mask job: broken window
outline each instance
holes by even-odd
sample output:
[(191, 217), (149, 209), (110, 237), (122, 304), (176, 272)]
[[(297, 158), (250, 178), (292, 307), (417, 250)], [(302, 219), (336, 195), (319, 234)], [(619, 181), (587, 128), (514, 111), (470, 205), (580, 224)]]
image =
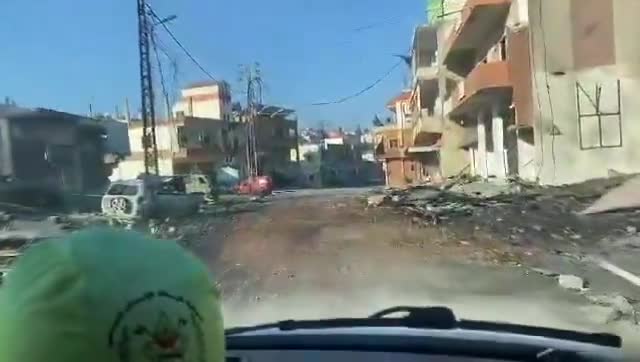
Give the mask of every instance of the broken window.
[(398, 148), (399, 146), (398, 140), (396, 139), (391, 139), (389, 142), (389, 148)]
[(576, 82), (576, 91), (579, 137), (581, 150), (622, 147), (622, 126), (621, 113), (620, 80), (605, 82)]

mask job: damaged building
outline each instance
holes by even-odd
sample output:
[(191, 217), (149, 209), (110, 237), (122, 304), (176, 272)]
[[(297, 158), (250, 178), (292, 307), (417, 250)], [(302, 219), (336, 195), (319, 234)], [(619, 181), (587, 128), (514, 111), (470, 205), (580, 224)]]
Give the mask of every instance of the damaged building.
[[(158, 123), (155, 130), (158, 155), (159, 174), (165, 176), (194, 173), (214, 174), (221, 166), (232, 166), (242, 170), (245, 163), (245, 148), (246, 132), (243, 124), (222, 120), (180, 115), (174, 119)], [(144, 172), (144, 152), (142, 140), (143, 124), (138, 120), (131, 120), (129, 124), (129, 137), (131, 148), (131, 155), (119, 164), (118, 168), (114, 173), (115, 179), (133, 179)]]
[(633, 30), (640, 27), (632, 14), (640, 10), (640, 2), (632, 0), (573, 0), (567, 1), (511, 0), (492, 1), (467, 0), (461, 12), (451, 16), (442, 23), (448, 34), (442, 52), (444, 66), (465, 79), (456, 86), (457, 97), (448, 116), (476, 134), (476, 141), (468, 144), (471, 172), (482, 177), (502, 179), (513, 176), (540, 183), (553, 185), (579, 182), (608, 176), (611, 170), (626, 173), (640, 172), (640, 166), (635, 160), (639, 157), (640, 129), (635, 120), (638, 113), (635, 95), (640, 83), (640, 60)]
[[(107, 133), (97, 120), (78, 115), (41, 108), (34, 109), (2, 105), (0, 109), (0, 171), (5, 180), (12, 180), (12, 184), (31, 189), (42, 189), (61, 190), (74, 193), (87, 192), (99, 190), (107, 183), (109, 171), (104, 162)], [(4, 186), (9, 187), (5, 182)]]
[[(608, 176), (612, 173), (640, 173), (640, 165), (635, 161), (640, 155), (640, 128), (635, 121), (638, 111), (634, 97), (640, 85), (640, 61), (631, 30), (640, 27), (631, 14), (640, 9), (640, 2), (633, 0), (461, 0), (442, 2), (433, 0), (428, 25), (419, 26), (414, 34), (411, 70), (413, 86), (406, 95), (411, 122), (378, 131), (389, 141), (385, 145), (385, 155), (378, 155), (387, 164), (389, 184), (398, 185), (435, 181), (465, 173), (489, 180), (505, 180), (515, 177), (544, 185), (570, 184)], [(412, 136), (407, 138), (401, 129), (413, 129)]]

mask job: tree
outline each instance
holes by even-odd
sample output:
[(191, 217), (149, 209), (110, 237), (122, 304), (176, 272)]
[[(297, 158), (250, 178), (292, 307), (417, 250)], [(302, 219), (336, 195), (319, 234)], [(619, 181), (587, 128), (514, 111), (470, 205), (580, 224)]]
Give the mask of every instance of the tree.
[(381, 121), (377, 115), (375, 115), (372, 121), (373, 126), (376, 127), (382, 127), (383, 125), (382, 121)]

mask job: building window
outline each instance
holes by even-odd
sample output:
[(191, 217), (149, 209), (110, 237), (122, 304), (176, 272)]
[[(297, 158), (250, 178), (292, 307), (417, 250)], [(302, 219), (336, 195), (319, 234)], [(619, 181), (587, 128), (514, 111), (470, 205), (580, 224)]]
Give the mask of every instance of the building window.
[(198, 140), (201, 146), (208, 146), (210, 143), (210, 136), (205, 132), (200, 132), (198, 136)]
[(578, 120), (578, 126), (580, 145), (581, 150), (622, 147), (622, 128), (620, 86), (620, 80), (605, 82), (576, 82), (576, 93)]
[(187, 145), (187, 139), (184, 128), (183, 126), (178, 126), (177, 129), (177, 136), (178, 146), (181, 148), (185, 148)]
[(296, 132), (295, 128), (289, 128), (289, 137), (291, 138), (295, 138)]
[(506, 36), (503, 36), (500, 41), (499, 44), (500, 60), (502, 61), (506, 61), (507, 57), (507, 49)]
[(389, 141), (389, 148), (398, 148), (399, 146), (398, 140), (397, 139), (393, 139)]

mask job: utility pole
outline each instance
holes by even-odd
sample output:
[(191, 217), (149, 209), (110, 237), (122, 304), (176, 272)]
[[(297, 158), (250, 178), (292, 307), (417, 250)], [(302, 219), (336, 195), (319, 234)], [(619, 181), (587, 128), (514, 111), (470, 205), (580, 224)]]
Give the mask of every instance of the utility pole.
[(244, 66), (242, 70), (241, 79), (246, 82), (246, 96), (247, 102), (246, 106), (247, 126), (247, 145), (246, 149), (247, 159), (247, 167), (249, 176), (258, 176), (259, 168), (256, 134), (256, 127), (255, 123), (259, 109), (263, 102), (262, 97), (262, 80), (258, 63), (251, 66)]
[(138, 38), (140, 69), (141, 98), (143, 129), (142, 142), (144, 153), (145, 174), (159, 174), (158, 161), (158, 153), (156, 135), (156, 125), (154, 103), (154, 97), (150, 56), (150, 46), (152, 34), (152, 24), (149, 19), (146, 0), (137, 0), (138, 22)]

